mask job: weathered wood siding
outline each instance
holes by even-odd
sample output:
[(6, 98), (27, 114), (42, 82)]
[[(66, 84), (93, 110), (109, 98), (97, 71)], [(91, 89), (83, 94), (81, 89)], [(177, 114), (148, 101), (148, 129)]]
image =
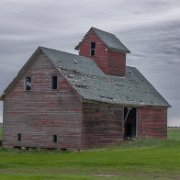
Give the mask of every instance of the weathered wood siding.
[(167, 108), (163, 107), (140, 107), (138, 111), (138, 136), (141, 137), (149, 136), (150, 137), (157, 137), (166, 139), (167, 137)]
[[(8, 147), (18, 146), (25, 147), (57, 148), (68, 148), (79, 149), (81, 145), (80, 139), (81, 135), (81, 123), (82, 109), (80, 101), (78, 97), (74, 91), (65, 79), (57, 73), (57, 71), (45, 55), (41, 54), (37, 58), (37, 59), (30, 67), (21, 79), (17, 83), (15, 87), (6, 95), (4, 102), (4, 123), (3, 146)], [(26, 76), (31, 76), (32, 80), (32, 91), (24, 91), (24, 81)], [(51, 88), (51, 75), (58, 75), (58, 90), (52, 90)], [(20, 141), (17, 140), (17, 136), (18, 132), (22, 134), (22, 140)], [(57, 143), (53, 142), (53, 135), (57, 135)]]
[[(94, 59), (97, 64), (101, 69), (104, 73), (111, 75), (121, 76), (125, 76), (126, 62), (126, 53), (120, 52), (116, 52), (109, 49), (106, 46), (93, 31), (90, 31), (89, 33), (84, 40), (80, 47), (79, 55), (85, 56), (90, 58)], [(96, 52), (95, 56), (91, 56), (90, 54), (91, 46), (91, 42), (96, 42)]]
[(82, 148), (86, 149), (91, 148), (104, 147), (110, 145), (115, 144), (123, 140), (123, 112), (123, 108), (114, 106), (110, 104), (88, 102), (84, 102), (83, 105), (83, 111), (82, 132)]

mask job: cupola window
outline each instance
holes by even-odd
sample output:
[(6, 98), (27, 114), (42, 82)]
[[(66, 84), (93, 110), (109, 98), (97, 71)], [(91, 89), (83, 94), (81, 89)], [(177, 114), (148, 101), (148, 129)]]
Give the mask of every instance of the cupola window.
[(90, 51), (91, 55), (91, 56), (95, 56), (96, 52), (96, 42), (91, 42), (91, 53)]

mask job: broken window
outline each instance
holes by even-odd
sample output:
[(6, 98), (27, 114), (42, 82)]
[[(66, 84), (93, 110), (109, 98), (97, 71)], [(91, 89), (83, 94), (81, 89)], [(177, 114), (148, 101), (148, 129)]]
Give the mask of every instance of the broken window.
[(18, 133), (17, 136), (17, 140), (20, 141), (21, 141), (21, 138), (22, 134)]
[(31, 77), (27, 76), (29, 77), (26, 77), (25, 82), (25, 90), (31, 90)]
[(52, 89), (57, 89), (57, 76), (52, 76)]
[(96, 50), (96, 43), (95, 42), (91, 42), (91, 56), (95, 56)]
[(53, 135), (53, 142), (56, 143), (57, 141), (57, 135)]

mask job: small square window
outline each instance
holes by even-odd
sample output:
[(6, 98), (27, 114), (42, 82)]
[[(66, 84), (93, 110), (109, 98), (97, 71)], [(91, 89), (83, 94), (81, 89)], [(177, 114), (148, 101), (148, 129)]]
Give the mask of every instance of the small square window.
[(22, 137), (22, 134), (18, 133), (17, 136), (17, 140), (20, 141), (21, 141)]
[(57, 89), (57, 84), (58, 86), (57, 80), (58, 80), (57, 76), (52, 76), (52, 89)]
[(53, 142), (56, 143), (57, 141), (57, 135), (53, 135)]
[(29, 77), (26, 77), (25, 82), (25, 90), (29, 91), (30, 89), (31, 91), (31, 77), (27, 76)]

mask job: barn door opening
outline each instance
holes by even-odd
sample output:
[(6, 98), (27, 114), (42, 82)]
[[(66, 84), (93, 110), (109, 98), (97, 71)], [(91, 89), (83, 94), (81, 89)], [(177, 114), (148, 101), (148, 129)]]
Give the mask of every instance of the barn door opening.
[(134, 138), (136, 137), (137, 123), (137, 109), (135, 108), (125, 107), (124, 110), (124, 139), (129, 139)]

